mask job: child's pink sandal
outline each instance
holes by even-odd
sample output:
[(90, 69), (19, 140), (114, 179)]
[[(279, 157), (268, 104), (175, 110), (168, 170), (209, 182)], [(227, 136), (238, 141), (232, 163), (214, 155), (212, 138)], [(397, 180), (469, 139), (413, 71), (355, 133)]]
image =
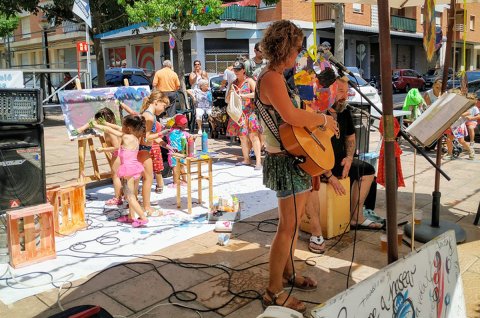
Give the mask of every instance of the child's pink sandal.
[(115, 221), (122, 223), (132, 223), (134, 222), (133, 219), (130, 218), (126, 215), (120, 217)]
[(109, 206), (118, 205), (116, 206), (123, 205), (123, 202), (121, 198), (115, 198), (115, 197), (110, 199), (105, 202), (105, 205)]
[(145, 226), (148, 222), (148, 219), (143, 220), (141, 219), (137, 219), (133, 221), (132, 226), (132, 227), (136, 228)]

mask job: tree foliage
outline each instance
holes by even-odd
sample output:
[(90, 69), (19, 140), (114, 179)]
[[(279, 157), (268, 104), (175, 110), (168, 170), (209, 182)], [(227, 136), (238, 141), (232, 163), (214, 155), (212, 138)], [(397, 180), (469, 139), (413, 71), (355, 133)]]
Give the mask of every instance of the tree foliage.
[(19, 18), (15, 15), (9, 16), (0, 13), (0, 37), (5, 37), (12, 34), (14, 30), (18, 27), (19, 22)]
[[(223, 13), (222, 2), (218, 0), (137, 0), (132, 4), (128, 4), (125, 0), (118, 0), (120, 5), (125, 6), (130, 22), (134, 23), (147, 22), (148, 27), (157, 28), (161, 28), (166, 31), (176, 40), (178, 53), (179, 65), (179, 76), (182, 80), (185, 72), (183, 54), (183, 41), (187, 33), (190, 29), (192, 25), (198, 25), (205, 26), (209, 24), (219, 22), (219, 16)], [(184, 81), (181, 80), (182, 89), (185, 90)]]

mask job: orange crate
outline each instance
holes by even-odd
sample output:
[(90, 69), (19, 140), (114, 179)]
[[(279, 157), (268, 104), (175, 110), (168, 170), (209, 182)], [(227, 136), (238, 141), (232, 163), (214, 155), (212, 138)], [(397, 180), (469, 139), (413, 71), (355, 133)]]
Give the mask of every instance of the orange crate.
[(47, 190), (47, 197), (49, 201), (53, 206), (54, 212), (55, 234), (58, 235), (67, 235), (77, 231), (86, 227), (87, 225), (85, 221), (85, 203), (86, 199), (85, 194), (85, 184), (77, 184), (72, 186), (51, 188)]
[(7, 211), (7, 219), (8, 241), (10, 260), (10, 264), (15, 268), (24, 266), (50, 259), (56, 258), (55, 245), (54, 225), (53, 218), (53, 207), (47, 203), (20, 209)]

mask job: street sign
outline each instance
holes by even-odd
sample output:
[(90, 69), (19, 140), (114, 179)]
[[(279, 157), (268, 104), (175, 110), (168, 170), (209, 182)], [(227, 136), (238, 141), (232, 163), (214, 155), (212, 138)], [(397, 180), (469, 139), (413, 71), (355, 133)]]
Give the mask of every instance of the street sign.
[(80, 52), (88, 52), (88, 46), (87, 42), (77, 42), (77, 51)]
[(170, 49), (174, 49), (175, 47), (175, 39), (172, 37), (170, 37), (169, 40), (169, 45)]

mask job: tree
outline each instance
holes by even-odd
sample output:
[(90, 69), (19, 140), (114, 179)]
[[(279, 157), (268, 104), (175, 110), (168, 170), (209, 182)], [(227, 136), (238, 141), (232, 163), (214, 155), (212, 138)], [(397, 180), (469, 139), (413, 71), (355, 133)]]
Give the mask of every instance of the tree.
[(6, 39), (7, 45), (7, 58), (8, 66), (11, 67), (11, 63), (10, 46), (9, 37), (18, 26), (19, 22), (19, 18), (18, 17), (14, 15), (8, 16), (5, 14), (1, 14), (0, 12), (0, 37)]
[[(161, 28), (166, 31), (175, 39), (178, 53), (179, 78), (183, 79), (185, 73), (183, 47), (183, 41), (187, 33), (190, 29), (192, 25), (200, 25), (204, 26), (213, 23), (219, 22), (219, 18), (223, 11), (221, 0), (139, 0), (135, 1), (133, 5), (128, 5), (125, 0), (118, 0), (120, 5), (125, 5), (130, 22), (134, 23), (147, 22), (148, 27)], [(181, 79), (181, 89), (185, 92), (185, 82)]]
[[(124, 7), (118, 5), (116, 0), (91, 0), (89, 1), (92, 18), (92, 29), (89, 34), (93, 39), (97, 66), (99, 85), (104, 87), (105, 83), (105, 71), (104, 58), (102, 49), (100, 39), (93, 36), (113, 29), (115, 29), (126, 26), (128, 22), (128, 17), (125, 11)], [(72, 12), (74, 0), (54, 0), (46, 2), (41, 2), (41, 0), (0, 0), (0, 13), (4, 13), (8, 16), (25, 11), (37, 14), (44, 11), (50, 21), (54, 21), (57, 26), (63, 21), (70, 21), (78, 23), (83, 23)], [(124, 0), (125, 3), (132, 4), (135, 0)]]

